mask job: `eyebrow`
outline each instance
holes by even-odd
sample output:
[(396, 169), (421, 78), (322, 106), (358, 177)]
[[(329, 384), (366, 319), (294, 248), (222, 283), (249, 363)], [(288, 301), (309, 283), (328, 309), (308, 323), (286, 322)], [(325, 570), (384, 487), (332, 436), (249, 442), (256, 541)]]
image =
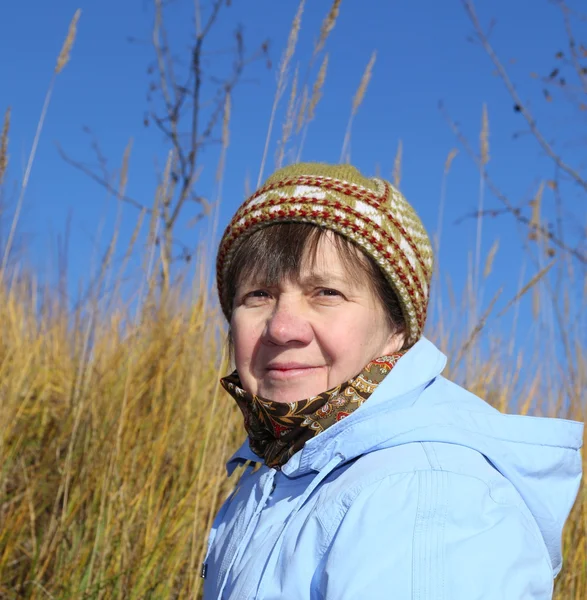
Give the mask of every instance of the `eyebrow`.
[(333, 274), (317, 273), (312, 273), (303, 278), (300, 278), (300, 284), (308, 286), (320, 286), (327, 287), (333, 285), (353, 285), (353, 281), (345, 277), (338, 276)]
[[(347, 286), (354, 289), (358, 286), (353, 279), (334, 274), (320, 273), (311, 273), (306, 276), (298, 278), (298, 283), (303, 287), (330, 287)], [(241, 285), (250, 286), (261, 286), (266, 285), (264, 281), (257, 277), (253, 277), (249, 281), (240, 283), (239, 288)]]

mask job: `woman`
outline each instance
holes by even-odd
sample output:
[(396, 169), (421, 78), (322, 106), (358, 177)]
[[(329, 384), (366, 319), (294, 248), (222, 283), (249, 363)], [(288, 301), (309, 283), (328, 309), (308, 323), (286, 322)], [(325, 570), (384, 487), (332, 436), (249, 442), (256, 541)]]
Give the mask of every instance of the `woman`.
[(561, 530), (576, 496), (581, 475), (582, 424), (563, 420), (503, 415), (480, 399), (440, 376), (447, 360), (423, 335), (433, 265), (431, 243), (418, 217), (402, 195), (386, 181), (365, 178), (353, 167), (300, 163), (277, 171), (237, 212), (221, 240), (217, 263), (217, 281), (221, 305), (230, 325), (229, 338), (237, 370), (221, 382), (241, 408), (248, 439), (227, 465), (230, 475), (237, 465), (251, 461), (214, 521), (203, 570), (205, 599), (310, 600), (403, 599), (436, 600), (509, 599), (551, 599), (554, 579), (561, 567)]

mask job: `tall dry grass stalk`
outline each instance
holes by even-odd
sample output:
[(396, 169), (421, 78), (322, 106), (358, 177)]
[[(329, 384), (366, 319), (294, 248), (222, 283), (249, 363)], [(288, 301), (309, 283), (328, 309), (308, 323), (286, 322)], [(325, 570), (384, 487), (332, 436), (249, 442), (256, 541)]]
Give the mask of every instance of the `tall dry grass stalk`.
[(302, 96), (302, 105), (301, 109), (305, 112), (300, 112), (300, 124), (298, 129), (303, 129), (297, 152), (297, 161), (300, 162), (307, 135), (310, 123), (314, 120), (317, 107), (322, 97), (326, 78), (329, 60), (329, 55), (327, 52), (324, 57), (312, 88), (312, 94), (308, 100), (307, 96)]
[(323, 50), (339, 16), (341, 0), (333, 0), (332, 4), (322, 23), (319, 36), (315, 44), (313, 52), (307, 66), (306, 74), (301, 85), (302, 91), (301, 97), (296, 100), (297, 109), (296, 126), (296, 134), (302, 132), (295, 155), (295, 161), (301, 161), (303, 151), (309, 127), (315, 116), (316, 109), (322, 97), (322, 93), (325, 83), (329, 59), (328, 52), (324, 57), (313, 85), (311, 96), (309, 92), (309, 75), (316, 60)]
[(359, 108), (362, 103), (372, 76), (373, 69), (376, 59), (377, 53), (375, 50), (372, 54), (364, 72), (359, 86), (353, 100), (351, 114), (347, 126), (340, 157), (340, 162), (344, 162), (349, 163), (351, 158), (350, 153), (350, 148), (352, 125)]
[(307, 112), (307, 108), (309, 99), (308, 87), (304, 85), (301, 98), (299, 105), (299, 108), (296, 119), (296, 134), (299, 134), (302, 129), (304, 125)]
[(491, 275), (493, 267), (493, 263), (496, 255), (499, 248), (499, 238), (494, 241), (491, 247), (486, 258), (485, 263), (483, 274), (484, 279), (487, 279)]
[[(475, 257), (473, 274), (472, 293), (473, 294), (472, 303), (481, 304), (483, 303), (484, 290), (481, 286), (480, 272), (481, 266), (481, 255), (483, 224), (483, 215), (485, 191), (485, 170), (490, 159), (489, 136), (489, 118), (486, 104), (483, 104), (482, 111), (481, 127), (479, 136), (480, 154), (480, 175), (476, 223), (477, 227), (476, 236)], [(471, 314), (474, 321), (477, 317), (477, 309), (475, 305)]]
[(399, 189), (401, 184), (402, 161), (403, 149), (403, 144), (401, 140), (398, 143), (396, 154), (394, 161), (392, 177), (393, 183), (395, 187)]
[[(436, 231), (433, 236), (432, 240), (434, 251), (434, 264), (433, 275), (431, 283), (431, 289), (434, 290), (440, 289), (440, 272), (441, 256), (440, 252), (441, 248), (442, 234), (444, 222), (444, 212), (446, 200), (448, 176), (453, 162), (458, 152), (456, 149), (451, 149), (445, 161), (441, 184)], [(441, 317), (443, 314), (443, 303), (442, 294), (438, 293), (433, 296), (433, 300), (431, 308), (431, 318), (437, 321), (439, 329), (438, 334), (440, 339), (445, 339), (445, 333), (444, 324)]]
[(8, 139), (10, 127), (10, 122), (11, 112), (10, 107), (6, 109), (3, 124), (2, 131), (0, 135), (0, 186), (3, 183), (5, 174), (7, 170), (9, 158), (8, 153)]
[(296, 118), (296, 113), (295, 115), (298, 88), (299, 66), (297, 66), (294, 74), (285, 119), (282, 126), (282, 137), (278, 145), (276, 156), (276, 169), (282, 168), (287, 145), (291, 137), (293, 131)]
[(269, 122), (263, 154), (256, 187), (260, 187), (262, 181), (274, 123), (279, 103), (286, 87), (289, 66), (297, 45), (303, 11), (304, 12), (305, 0), (301, 0), (299, 5), (291, 27), (286, 47), (280, 63), (277, 86)]
[(55, 74), (59, 74), (67, 64), (69, 62), (72, 48), (77, 34), (77, 26), (81, 13), (81, 9), (77, 9), (71, 22), (68, 31), (68, 33), (57, 60), (55, 70)]
[(25, 195), (37, 148), (50, 102), (57, 75), (61, 72), (69, 60), (71, 49), (75, 40), (77, 25), (81, 12), (78, 8), (70, 24), (66, 38), (58, 57), (54, 71), (47, 91), (39, 120), (37, 124), (35, 135), (23, 178), (17, 203), (6, 244), (0, 269), (0, 278), (5, 271), (8, 259), (9, 258)]
[(323, 94), (323, 90), (326, 78), (329, 59), (328, 53), (325, 55), (317, 76), (312, 89), (312, 93), (308, 107), (307, 122), (310, 122), (314, 119), (317, 106)]
[[(203, 241), (207, 249), (213, 247), (216, 241), (219, 221), (219, 215), (223, 194), (226, 160), (228, 150), (230, 143), (230, 125), (232, 114), (232, 99), (231, 95), (226, 93), (223, 115), (221, 147), (221, 151), (216, 171), (216, 179), (217, 189), (211, 217), (212, 221), (209, 238)], [(202, 274), (204, 281), (202, 287), (204, 289), (209, 287), (207, 276), (203, 272)]]
[(331, 7), (322, 24), (318, 40), (315, 45), (312, 57), (310, 62), (310, 66), (312, 65), (315, 59), (323, 49), (329, 36), (334, 28), (339, 15), (341, 0), (333, 0)]

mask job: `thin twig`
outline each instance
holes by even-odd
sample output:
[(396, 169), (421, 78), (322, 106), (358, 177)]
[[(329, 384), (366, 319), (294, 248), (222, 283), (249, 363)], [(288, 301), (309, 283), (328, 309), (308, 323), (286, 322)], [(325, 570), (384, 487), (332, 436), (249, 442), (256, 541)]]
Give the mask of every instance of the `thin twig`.
[[(441, 112), (457, 138), (467, 153), (477, 166), (482, 174), (484, 180), (492, 194), (504, 205), (505, 209), (501, 210), (484, 210), (481, 215), (497, 216), (506, 212), (513, 215), (519, 222), (526, 225), (530, 225), (530, 219), (522, 214), (521, 209), (513, 205), (509, 199), (501, 190), (493, 180), (486, 169), (482, 169), (480, 157), (475, 153), (467, 139), (462, 132), (460, 128), (450, 116), (443, 104), (438, 105)], [(587, 265), (587, 254), (583, 254), (580, 250), (571, 247), (555, 234), (541, 225), (537, 230), (559, 248), (573, 256), (583, 264)], [(477, 218), (479, 214), (477, 211), (464, 217), (465, 218)], [(457, 223), (463, 221), (460, 218)]]
[(546, 154), (556, 163), (558, 167), (576, 182), (583, 190), (587, 191), (587, 180), (582, 177), (579, 173), (563, 160), (561, 156), (553, 149), (552, 145), (548, 142), (539, 128), (535, 119), (530, 111), (519, 95), (506, 70), (489, 41), (478, 19), (472, 0), (462, 0), (465, 10), (474, 27), (477, 38), (493, 63), (498, 73), (515, 104), (516, 110), (521, 113), (528, 125), (532, 134)]
[(151, 214), (152, 210), (138, 201), (124, 194), (120, 194), (118, 189), (102, 176), (98, 175), (88, 167), (82, 163), (73, 159), (57, 144), (58, 153), (65, 162), (77, 169), (104, 188), (111, 194), (126, 203), (141, 211)]

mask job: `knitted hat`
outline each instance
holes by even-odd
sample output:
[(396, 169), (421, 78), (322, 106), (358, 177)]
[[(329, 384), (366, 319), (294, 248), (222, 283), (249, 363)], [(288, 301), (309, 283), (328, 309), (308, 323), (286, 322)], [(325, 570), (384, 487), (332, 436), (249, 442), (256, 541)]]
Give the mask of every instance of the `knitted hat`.
[(236, 248), (247, 237), (259, 229), (276, 223), (291, 222), (311, 223), (336, 232), (360, 247), (381, 269), (398, 297), (407, 326), (407, 344), (412, 345), (421, 337), (425, 323), (433, 265), (433, 254), (431, 244), (423, 225), (414, 210), (399, 191), (387, 181), (376, 178), (369, 179), (362, 176), (358, 170), (348, 165), (331, 165), (316, 163), (302, 163), (285, 167), (274, 173), (261, 188), (242, 204), (226, 229), (220, 244), (217, 259), (217, 284), (220, 301), (226, 318), (230, 319), (231, 308), (223, 291), (227, 272)]

